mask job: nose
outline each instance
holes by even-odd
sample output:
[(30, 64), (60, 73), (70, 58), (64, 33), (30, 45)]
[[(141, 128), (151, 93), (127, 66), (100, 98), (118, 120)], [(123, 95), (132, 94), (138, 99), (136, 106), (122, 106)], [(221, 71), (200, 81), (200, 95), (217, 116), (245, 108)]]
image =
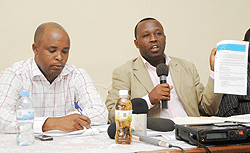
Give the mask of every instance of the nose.
[(151, 34), (150, 39), (151, 42), (156, 42), (157, 41), (157, 37), (153, 34)]
[(55, 55), (55, 59), (59, 61), (61, 61), (63, 58), (62, 54), (63, 53), (59, 52)]

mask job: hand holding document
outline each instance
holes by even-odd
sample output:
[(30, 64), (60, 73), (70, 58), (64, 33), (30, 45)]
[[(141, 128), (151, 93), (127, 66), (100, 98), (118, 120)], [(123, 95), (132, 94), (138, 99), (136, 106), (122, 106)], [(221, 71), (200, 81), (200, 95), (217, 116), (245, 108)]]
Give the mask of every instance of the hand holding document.
[(218, 49), (216, 54), (215, 63), (215, 73), (214, 92), (217, 93), (231, 94), (240, 95), (246, 95), (247, 93), (247, 74), (248, 58), (248, 54), (249, 42), (245, 41), (228, 40), (224, 40), (217, 43)]

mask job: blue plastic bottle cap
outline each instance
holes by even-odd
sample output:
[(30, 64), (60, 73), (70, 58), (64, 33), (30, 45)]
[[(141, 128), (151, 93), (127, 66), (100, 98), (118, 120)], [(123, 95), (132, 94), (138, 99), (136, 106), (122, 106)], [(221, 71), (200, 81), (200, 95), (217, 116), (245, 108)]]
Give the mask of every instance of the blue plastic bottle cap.
[(21, 97), (29, 97), (29, 91), (21, 91)]

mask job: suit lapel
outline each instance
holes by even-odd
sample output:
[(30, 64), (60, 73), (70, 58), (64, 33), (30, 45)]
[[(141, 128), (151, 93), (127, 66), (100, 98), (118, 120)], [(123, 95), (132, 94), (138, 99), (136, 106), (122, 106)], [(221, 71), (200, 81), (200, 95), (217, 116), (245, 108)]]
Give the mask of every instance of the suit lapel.
[(149, 93), (154, 87), (154, 86), (151, 79), (149, 74), (140, 56), (139, 58), (138, 56), (137, 60), (135, 60), (133, 67), (133, 71), (135, 76), (138, 80), (145, 88), (148, 92)]
[[(141, 57), (138, 57), (137, 60), (135, 60), (133, 68), (133, 71), (135, 76), (138, 80), (146, 89), (149, 93), (154, 87), (152, 81), (145, 66), (142, 61)], [(176, 61), (176, 60), (171, 58), (171, 62), (169, 63), (169, 67), (172, 79), (175, 86), (176, 92), (179, 94), (177, 95), (182, 95), (179, 93), (181, 90), (181, 81), (180, 83), (181, 77), (181, 70)]]
[(192, 92), (188, 92), (188, 90), (191, 90), (187, 88), (187, 86), (188, 88), (187, 83), (188, 85), (187, 80), (188, 82), (190, 78), (188, 79), (189, 76), (185, 76), (188, 75), (183, 72), (181, 64), (180, 64), (178, 59), (172, 58), (171, 57), (171, 61), (169, 65), (172, 79), (175, 86), (175, 89), (179, 97), (179, 99), (187, 114), (192, 116), (197, 115), (196, 113), (197, 113), (199, 114), (200, 113), (195, 111), (199, 110), (195, 107), (197, 106), (191, 106), (189, 105), (196, 103), (192, 100), (196, 100), (189, 97), (195, 97), (196, 95), (196, 94)]
[(181, 86), (181, 71), (182, 71), (179, 65), (178, 66), (178, 62), (175, 59), (171, 57), (171, 62), (169, 63), (169, 67), (173, 83), (175, 87), (175, 89), (178, 95), (180, 100), (184, 97), (180, 96), (183, 95), (181, 92), (182, 91)]

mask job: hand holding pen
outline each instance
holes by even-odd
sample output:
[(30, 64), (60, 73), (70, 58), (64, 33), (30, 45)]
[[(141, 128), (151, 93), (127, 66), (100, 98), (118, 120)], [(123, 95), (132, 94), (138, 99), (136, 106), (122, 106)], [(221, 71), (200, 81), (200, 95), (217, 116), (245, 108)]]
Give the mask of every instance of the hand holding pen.
[(79, 130), (83, 130), (85, 126), (88, 130), (90, 127), (91, 122), (90, 120), (87, 116), (83, 115), (82, 112), (81, 108), (75, 102), (75, 104), (77, 108), (81, 114), (72, 114), (60, 117), (51, 117), (47, 118), (47, 119), (43, 125), (42, 128), (43, 131), (56, 130), (58, 130), (66, 132), (71, 132)]
[(71, 132), (79, 130), (83, 130), (84, 129), (83, 126), (87, 128), (88, 130), (90, 127), (91, 122), (90, 119), (86, 116), (78, 114), (71, 114), (61, 117), (49, 117), (45, 122), (43, 125), (42, 130), (45, 131), (54, 130), (58, 130), (66, 132)]
[[(76, 108), (81, 115), (88, 118), (89, 120), (89, 126), (88, 127), (84, 126), (87, 128), (87, 129), (92, 127), (90, 127), (90, 123), (91, 123), (89, 118), (87, 116), (83, 115), (82, 110), (78, 104), (76, 103), (78, 102), (74, 102), (74, 103), (76, 107)], [(85, 125), (81, 125), (80, 123), (81, 127), (82, 126), (83, 126)]]

